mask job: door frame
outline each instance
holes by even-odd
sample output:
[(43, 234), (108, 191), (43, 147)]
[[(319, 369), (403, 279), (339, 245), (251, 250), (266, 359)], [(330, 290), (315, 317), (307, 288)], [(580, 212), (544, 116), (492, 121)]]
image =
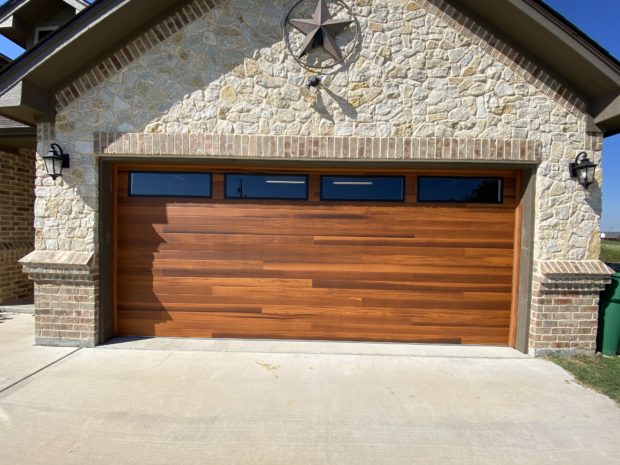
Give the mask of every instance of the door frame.
[(100, 289), (98, 318), (99, 324), (98, 343), (103, 343), (116, 335), (116, 236), (117, 174), (120, 167), (161, 168), (165, 165), (189, 168), (203, 169), (207, 167), (237, 169), (249, 168), (289, 170), (293, 171), (334, 169), (344, 171), (368, 170), (387, 171), (402, 169), (413, 170), (438, 169), (449, 170), (453, 169), (474, 170), (520, 170), (517, 182), (518, 193), (515, 214), (515, 230), (513, 272), (513, 286), (508, 346), (527, 354), (528, 345), (533, 258), (535, 200), (535, 180), (537, 164), (496, 163), (410, 162), (391, 161), (387, 162), (279, 160), (227, 160), (174, 158), (148, 159), (138, 160), (134, 157), (100, 157), (99, 162), (99, 243)]

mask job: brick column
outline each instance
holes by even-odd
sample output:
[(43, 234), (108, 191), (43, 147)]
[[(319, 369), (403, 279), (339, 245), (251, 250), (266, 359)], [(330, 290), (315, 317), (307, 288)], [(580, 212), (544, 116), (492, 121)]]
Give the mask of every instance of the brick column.
[(35, 283), (35, 343), (42, 345), (92, 347), (98, 343), (98, 296), (99, 288), (96, 261), (92, 253), (78, 252), (35, 251), (20, 260), (24, 270)]
[(555, 353), (593, 355), (596, 348), (596, 337), (598, 325), (598, 306), (600, 293), (608, 282), (613, 271), (600, 261), (561, 261), (538, 261), (533, 280), (529, 346), (529, 352), (534, 355), (543, 355)]

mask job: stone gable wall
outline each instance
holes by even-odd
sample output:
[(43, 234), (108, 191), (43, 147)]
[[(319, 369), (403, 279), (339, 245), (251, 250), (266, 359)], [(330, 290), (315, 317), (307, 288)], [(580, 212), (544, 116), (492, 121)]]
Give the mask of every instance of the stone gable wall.
[[(597, 182), (586, 191), (568, 176), (568, 163), (583, 149), (595, 163), (601, 163), (601, 139), (586, 133), (585, 115), (578, 109), (582, 106), (513, 51), (503, 53), (498, 39), (472, 26), (472, 21), (453, 11), (443, 1), (349, 0), (363, 31), (361, 54), (350, 67), (323, 78), (323, 86), (316, 90), (305, 87), (311, 73), (301, 68), (289, 54), (281, 38), (281, 20), (291, 4), (286, 0), (272, 2), (228, 0), (208, 3), (210, 9), (195, 9), (192, 16), (185, 14), (186, 25), (168, 29), (130, 60), (105, 68), (104, 78), (81, 86), (71, 99), (60, 96), (55, 126), (42, 125), (39, 132), (39, 154), (54, 140), (72, 154), (72, 168), (56, 182), (45, 176), (38, 162), (36, 236), (36, 250), (70, 250), (97, 254), (97, 208), (98, 190), (95, 133), (202, 134), (364, 138), (480, 139), (502, 141), (518, 139), (531, 141), (540, 148), (541, 158), (536, 177), (536, 192), (534, 261), (598, 259), (601, 194), (599, 169)], [(186, 156), (175, 152), (161, 156)]]
[[(325, 88), (316, 92), (305, 87), (309, 75), (289, 55), (281, 39), (280, 22), (289, 5), (287, 1), (250, 3), (240, 0), (225, 1), (150, 50), (60, 110), (56, 122), (56, 135), (80, 156), (80, 149), (92, 141), (94, 131), (165, 133), (265, 134), (278, 135), (383, 137), (394, 136), (507, 139), (527, 139), (541, 142), (544, 156), (538, 175), (536, 255), (537, 259), (597, 259), (598, 223), (601, 207), (600, 186), (595, 185), (586, 191), (569, 178), (567, 165), (579, 151), (587, 150), (595, 162), (600, 162), (600, 146), (585, 133), (585, 116), (569, 105), (561, 105), (526, 79), (519, 65), (505, 66), (464, 34), (458, 33), (438, 15), (428, 12), (426, 1), (408, 2), (385, 0), (351, 2), (364, 30), (361, 56), (350, 68), (324, 80)], [(81, 172), (72, 169), (66, 182), (78, 184), (82, 175), (92, 179), (94, 167), (87, 164)], [(96, 182), (86, 194), (96, 198)], [(38, 248), (49, 238), (38, 237)], [(92, 159), (89, 147), (83, 155)]]

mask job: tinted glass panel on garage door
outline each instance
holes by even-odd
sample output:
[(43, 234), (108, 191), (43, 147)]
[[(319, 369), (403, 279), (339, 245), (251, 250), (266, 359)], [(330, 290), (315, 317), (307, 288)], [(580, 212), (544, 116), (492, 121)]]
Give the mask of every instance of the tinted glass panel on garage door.
[(276, 199), (303, 200), (307, 199), (307, 176), (303, 175), (275, 175), (253, 174), (226, 174), (225, 179), (225, 194), (226, 198), (264, 199)]
[(129, 172), (129, 195), (134, 196), (153, 196), (176, 197), (205, 197), (207, 198), (211, 196), (211, 173), (177, 172)]
[(404, 201), (404, 177), (400, 176), (363, 177), (355, 176), (321, 176), (321, 200), (327, 200), (360, 201)]
[(436, 177), (420, 176), (418, 179), (418, 202), (441, 202), (464, 203), (485, 203), (494, 204), (501, 203), (503, 198), (502, 183), (502, 178), (472, 177)]

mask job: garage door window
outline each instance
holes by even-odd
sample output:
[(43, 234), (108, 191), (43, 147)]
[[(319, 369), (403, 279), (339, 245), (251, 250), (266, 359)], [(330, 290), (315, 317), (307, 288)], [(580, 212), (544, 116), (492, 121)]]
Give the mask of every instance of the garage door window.
[(210, 173), (182, 172), (129, 172), (129, 196), (135, 196), (158, 197), (190, 197), (207, 198), (211, 197), (211, 190), (212, 178)]
[(321, 200), (348, 201), (388, 201), (399, 202), (404, 201), (404, 177), (399, 176), (381, 177), (335, 176), (321, 176)]
[(252, 174), (225, 174), (225, 197), (232, 199), (236, 198), (245, 199), (265, 199), (306, 200), (308, 196), (308, 177), (304, 175), (274, 175)]
[(471, 203), (498, 204), (503, 202), (503, 178), (477, 177), (432, 177), (420, 176), (418, 179), (418, 202), (438, 202)]

